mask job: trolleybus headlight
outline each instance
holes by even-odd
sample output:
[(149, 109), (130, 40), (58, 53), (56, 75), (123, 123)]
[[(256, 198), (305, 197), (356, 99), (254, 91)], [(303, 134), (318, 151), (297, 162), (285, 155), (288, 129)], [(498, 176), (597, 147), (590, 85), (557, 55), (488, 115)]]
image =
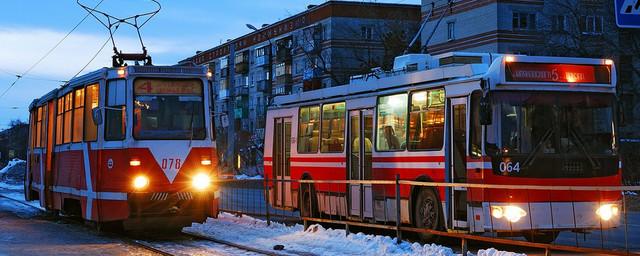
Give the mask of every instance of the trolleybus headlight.
[(149, 180), (146, 176), (142, 175), (138, 175), (140, 176), (135, 177), (133, 181), (133, 187), (138, 190), (140, 190), (146, 188), (149, 184)]
[(192, 179), (192, 186), (198, 190), (203, 190), (209, 187), (211, 183), (211, 179), (210, 178), (207, 174), (202, 173), (195, 175)]
[(596, 214), (603, 220), (607, 221), (611, 219), (612, 217), (617, 216), (619, 212), (619, 207), (615, 204), (605, 204), (601, 206), (596, 210)]
[(505, 217), (508, 221), (512, 222), (516, 222), (518, 221), (523, 217), (527, 215), (526, 211), (525, 211), (520, 207), (508, 205), (510, 206), (492, 206), (491, 209), (491, 214), (494, 218), (499, 219), (503, 217)]

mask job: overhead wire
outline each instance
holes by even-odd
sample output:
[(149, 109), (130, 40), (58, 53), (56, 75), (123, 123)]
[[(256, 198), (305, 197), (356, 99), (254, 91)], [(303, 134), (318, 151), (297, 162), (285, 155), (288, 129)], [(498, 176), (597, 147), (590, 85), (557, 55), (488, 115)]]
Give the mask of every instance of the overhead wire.
[[(4, 90), (2, 94), (0, 94), (0, 99), (7, 94), (8, 91), (22, 78), (30, 72), (46, 58), (65, 40), (69, 37), (69, 35), (75, 31), (90, 15), (91, 14), (86, 14), (69, 32), (50, 49), (39, 59), (24, 72), (22, 74), (18, 74), (16, 75), (16, 79)], [(96, 8), (105, 0), (100, 0), (98, 3), (94, 8)]]

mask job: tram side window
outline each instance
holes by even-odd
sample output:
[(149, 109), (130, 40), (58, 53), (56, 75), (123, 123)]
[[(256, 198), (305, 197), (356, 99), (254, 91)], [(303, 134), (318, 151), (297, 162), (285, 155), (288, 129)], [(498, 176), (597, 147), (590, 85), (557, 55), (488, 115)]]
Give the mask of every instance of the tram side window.
[(64, 117), (63, 138), (63, 143), (70, 143), (72, 140), (72, 116), (73, 104), (72, 106), (73, 100), (73, 92), (68, 92), (64, 97)]
[(415, 92), (411, 94), (411, 103), (409, 119), (409, 150), (437, 150), (442, 149), (444, 138), (445, 94), (443, 89), (435, 89), (433, 90), (428, 90)]
[(477, 158), (481, 157), (482, 151), (481, 147), (482, 133), (482, 127), (480, 124), (480, 114), (479, 110), (480, 106), (480, 100), (482, 96), (482, 91), (474, 91), (471, 96), (470, 119), (470, 138), (469, 155), (473, 158)]
[(36, 125), (35, 129), (36, 135), (35, 147), (41, 147), (43, 146), (42, 139), (42, 128), (43, 112), (43, 108), (38, 106), (36, 116)]
[(94, 84), (86, 87), (85, 92), (84, 115), (84, 141), (95, 141), (97, 138), (97, 127), (93, 121), (92, 116), (93, 109), (98, 107), (99, 86), (98, 84)]
[(105, 111), (105, 140), (122, 140), (125, 138), (126, 120), (126, 105), (125, 80), (114, 80), (108, 82), (107, 89), (107, 107)]
[(55, 138), (56, 145), (59, 145), (63, 143), (63, 124), (64, 104), (64, 97), (62, 97), (57, 99), (56, 126), (56, 140)]
[(308, 107), (301, 107), (299, 111), (298, 130), (298, 153), (317, 153), (318, 149), (318, 145), (320, 124), (320, 113), (319, 106), (310, 106)]
[(329, 104), (322, 105), (321, 147), (321, 153), (338, 152), (343, 152), (344, 146), (345, 113), (345, 102)]
[(85, 89), (81, 88), (74, 91), (74, 96), (73, 119), (73, 133), (72, 142), (81, 142), (83, 135), (83, 129), (84, 131), (83, 124), (84, 124), (83, 119), (84, 115), (83, 114), (84, 105)]
[(406, 147), (406, 127), (407, 107), (408, 95), (403, 93), (404, 94), (399, 94), (380, 97), (378, 98), (377, 111), (377, 123), (376, 146), (376, 151), (395, 151), (404, 150)]

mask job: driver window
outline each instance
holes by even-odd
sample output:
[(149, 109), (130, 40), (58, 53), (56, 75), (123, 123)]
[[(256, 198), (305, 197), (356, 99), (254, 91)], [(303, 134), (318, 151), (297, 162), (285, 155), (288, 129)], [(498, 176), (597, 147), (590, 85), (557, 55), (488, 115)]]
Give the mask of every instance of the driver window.
[(107, 89), (107, 107), (105, 110), (105, 140), (115, 141), (116, 140), (123, 140), (125, 136), (126, 126), (126, 91), (125, 80), (119, 79), (121, 80), (113, 80), (108, 82)]

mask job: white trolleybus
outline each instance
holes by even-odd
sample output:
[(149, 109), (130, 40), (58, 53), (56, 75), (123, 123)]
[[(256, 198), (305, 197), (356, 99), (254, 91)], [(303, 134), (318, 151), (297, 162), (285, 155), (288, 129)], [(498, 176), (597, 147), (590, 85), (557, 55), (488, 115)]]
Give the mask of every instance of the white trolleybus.
[(294, 182), (298, 180), (395, 180), (397, 174), (401, 180), (490, 185), (508, 185), (508, 188), (400, 186), (400, 217), (403, 225), (440, 230), (463, 230), (467, 232), (494, 232), (508, 236), (520, 235), (537, 242), (551, 242), (562, 230), (584, 231), (618, 226), (621, 197), (620, 191), (582, 191), (525, 189), (532, 185), (575, 186), (621, 186), (621, 165), (617, 154), (615, 116), (616, 68), (611, 60), (599, 59), (530, 56), (454, 52), (435, 56), (417, 54), (400, 56), (394, 62), (394, 70), (353, 77), (347, 85), (276, 97), (267, 114), (264, 166), (269, 185), (270, 205), (299, 210), (303, 216), (330, 216), (365, 222), (387, 223), (396, 221), (396, 192), (393, 185), (374, 185), (363, 182), (335, 184)]

